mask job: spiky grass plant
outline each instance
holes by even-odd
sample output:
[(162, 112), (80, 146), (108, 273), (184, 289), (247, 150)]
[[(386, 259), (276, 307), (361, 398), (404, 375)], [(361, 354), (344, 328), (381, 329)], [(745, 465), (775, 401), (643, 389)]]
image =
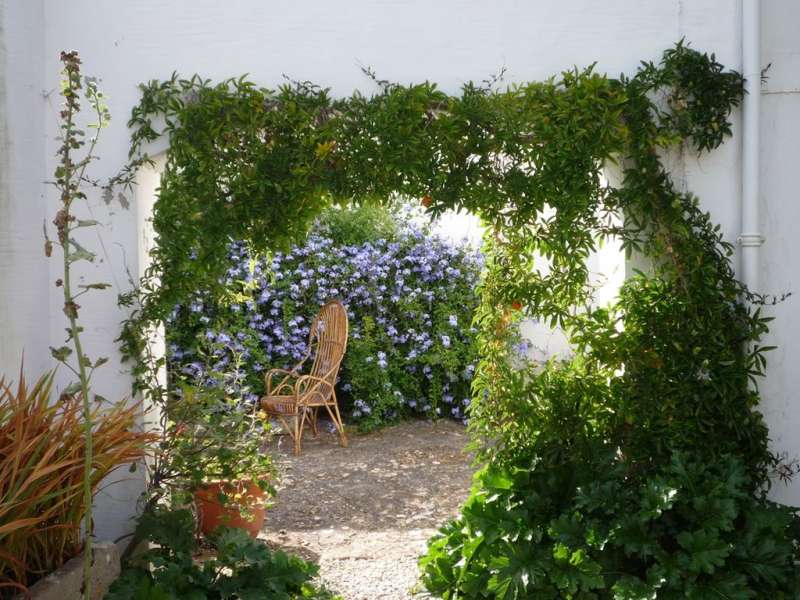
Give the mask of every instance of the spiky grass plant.
[[(16, 387), (0, 377), (0, 597), (21, 591), (36, 579), (52, 571), (80, 552), (83, 546), (81, 526), (86, 510), (84, 499), (85, 453), (85, 424), (81, 394), (64, 394), (56, 402), (52, 402), (53, 372), (45, 373), (29, 388), (21, 369)], [(134, 430), (137, 407), (117, 403), (107, 409), (97, 404), (92, 408), (93, 438), (93, 459), (89, 479), (93, 496), (102, 480), (118, 467), (140, 460), (149, 436)]]

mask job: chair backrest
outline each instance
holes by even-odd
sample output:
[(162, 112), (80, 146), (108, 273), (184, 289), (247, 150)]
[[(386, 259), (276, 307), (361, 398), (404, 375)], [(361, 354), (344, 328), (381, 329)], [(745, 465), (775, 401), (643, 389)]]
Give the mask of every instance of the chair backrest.
[(331, 300), (324, 305), (312, 324), (309, 336), (309, 346), (310, 352), (313, 356), (313, 362), (309, 375), (324, 379), (333, 387), (336, 382), (338, 371), (346, 350), (348, 335), (348, 319), (347, 312), (343, 304), (338, 300)]

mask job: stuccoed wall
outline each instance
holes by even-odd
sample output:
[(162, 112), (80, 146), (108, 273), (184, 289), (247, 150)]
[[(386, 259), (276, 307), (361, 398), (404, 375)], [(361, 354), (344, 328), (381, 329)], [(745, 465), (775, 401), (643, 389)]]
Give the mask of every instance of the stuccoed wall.
[[(358, 88), (368, 93), (373, 87), (360, 72), (359, 65), (372, 65), (383, 78), (405, 82), (432, 79), (448, 92), (457, 92), (462, 81), (483, 79), (506, 66), (508, 82), (542, 79), (557, 71), (597, 61), (597, 69), (611, 74), (633, 71), (640, 59), (656, 59), (664, 49), (685, 36), (697, 49), (714, 51), (723, 63), (736, 69), (740, 64), (740, 3), (734, 0), (562, 0), (478, 2), (465, 0), (415, 1), (386, 0), (306, 1), (137, 0), (100, 2), (93, 0), (4, 0), (2, 21), (6, 98), (0, 112), (7, 126), (2, 159), (7, 165), (0, 192), (0, 372), (14, 373), (23, 347), (31, 372), (48, 364), (46, 345), (60, 345), (64, 327), (60, 303), (51, 286), (60, 266), (57, 261), (46, 263), (40, 254), (42, 219), (54, 211), (54, 192), (41, 184), (55, 168), (60, 49), (79, 49), (86, 73), (100, 77), (114, 118), (98, 150), (103, 159), (95, 174), (112, 175), (125, 160), (128, 147), (127, 116), (138, 98), (137, 83), (150, 79), (198, 72), (215, 80), (248, 72), (251, 79), (269, 87), (281, 84), (283, 73), (331, 87), (334, 94), (345, 95)], [(114, 290), (85, 298), (88, 353), (113, 357), (97, 376), (98, 392), (111, 399), (127, 395), (130, 384), (113, 342), (124, 314), (114, 305), (115, 293), (130, 288), (126, 269), (135, 274), (142, 268), (139, 252), (148, 205), (137, 193), (127, 211), (91, 195), (94, 216), (104, 224), (98, 232), (105, 246), (91, 279), (113, 283)], [(794, 212), (799, 210), (793, 183), (800, 129), (797, 94), (769, 94), (764, 101), (763, 186), (765, 229), (768, 239), (763, 255), (765, 291), (783, 290), (800, 282), (800, 262), (792, 252)], [(706, 158), (676, 157), (674, 168), (677, 178), (701, 197), (731, 241), (739, 234), (740, 188), (740, 139), (736, 137)], [(792, 368), (800, 346), (800, 321), (792, 299), (777, 309), (776, 338), (783, 347), (774, 353), (764, 408), (774, 428), (777, 447), (800, 455), (800, 441), (789, 435), (800, 423), (800, 409), (791, 396), (800, 386), (800, 369)], [(764, 1), (764, 62), (775, 62), (769, 90), (797, 89), (799, 42), (795, 34), (800, 9), (790, 0)], [(115, 537), (127, 527), (139, 481), (112, 488), (99, 499), (98, 531), (101, 537)], [(784, 500), (800, 504), (800, 480), (790, 489), (775, 492)], [(98, 247), (98, 237), (92, 232), (86, 243)]]
[[(766, 0), (762, 6), (762, 65), (772, 64), (761, 97), (761, 167), (760, 171), (761, 231), (766, 239), (760, 254), (760, 281), (763, 291), (771, 293), (793, 292), (795, 296), (768, 311), (776, 317), (767, 343), (779, 347), (771, 354), (767, 378), (762, 387), (764, 400), (762, 409), (769, 424), (774, 447), (794, 458), (800, 456), (800, 190), (798, 186), (798, 165), (800, 161), (800, 11), (800, 3), (789, 0)], [(775, 485), (772, 495), (777, 501), (800, 506), (800, 475), (791, 486)]]
[(44, 55), (44, 8), (41, 2), (0, 2), (0, 373), (17, 378), (23, 349), (27, 367), (31, 373), (39, 372), (51, 363), (46, 345), (50, 344), (48, 286), (48, 264), (43, 252), (42, 226), (45, 216), (45, 119), (43, 91)]

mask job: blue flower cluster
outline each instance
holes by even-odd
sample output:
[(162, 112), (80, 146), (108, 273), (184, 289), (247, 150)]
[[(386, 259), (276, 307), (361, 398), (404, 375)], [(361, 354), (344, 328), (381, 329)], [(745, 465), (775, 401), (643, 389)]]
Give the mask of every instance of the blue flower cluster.
[(288, 367), (305, 355), (310, 322), (326, 300), (339, 297), (346, 305), (350, 320), (350, 340), (340, 375), (338, 392), (342, 406), (351, 419), (366, 429), (412, 414), (443, 416), (464, 420), (471, 395), (470, 386), (477, 358), (471, 319), (478, 302), (476, 288), (483, 258), (467, 244), (455, 244), (412, 224), (398, 224), (396, 235), (388, 239), (375, 239), (354, 245), (340, 244), (323, 232), (312, 233), (303, 244), (265, 259), (252, 256), (243, 244), (232, 244), (225, 298), (212, 302), (200, 296), (187, 306), (177, 307), (167, 327), (169, 372), (208, 385), (244, 386), (237, 391), (247, 400), (254, 401), (263, 390), (263, 372), (272, 367)]

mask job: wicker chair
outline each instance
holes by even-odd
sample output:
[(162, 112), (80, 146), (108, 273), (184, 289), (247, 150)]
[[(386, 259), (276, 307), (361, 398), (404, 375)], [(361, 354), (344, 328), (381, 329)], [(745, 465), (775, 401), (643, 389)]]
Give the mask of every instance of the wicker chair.
[[(339, 433), (341, 446), (347, 447), (347, 439), (338, 407), (335, 388), (339, 368), (346, 350), (348, 334), (348, 322), (347, 311), (339, 300), (331, 300), (323, 306), (311, 326), (307, 353), (300, 362), (290, 370), (272, 369), (266, 374), (265, 379), (267, 393), (261, 400), (261, 405), (266, 413), (277, 417), (294, 440), (294, 454), (300, 454), (302, 435), (306, 424), (310, 425), (315, 437), (317, 433), (317, 413), (320, 408), (325, 407)], [(300, 369), (313, 354), (313, 361), (308, 374), (302, 375)], [(276, 385), (272, 382), (276, 376), (282, 377)]]

